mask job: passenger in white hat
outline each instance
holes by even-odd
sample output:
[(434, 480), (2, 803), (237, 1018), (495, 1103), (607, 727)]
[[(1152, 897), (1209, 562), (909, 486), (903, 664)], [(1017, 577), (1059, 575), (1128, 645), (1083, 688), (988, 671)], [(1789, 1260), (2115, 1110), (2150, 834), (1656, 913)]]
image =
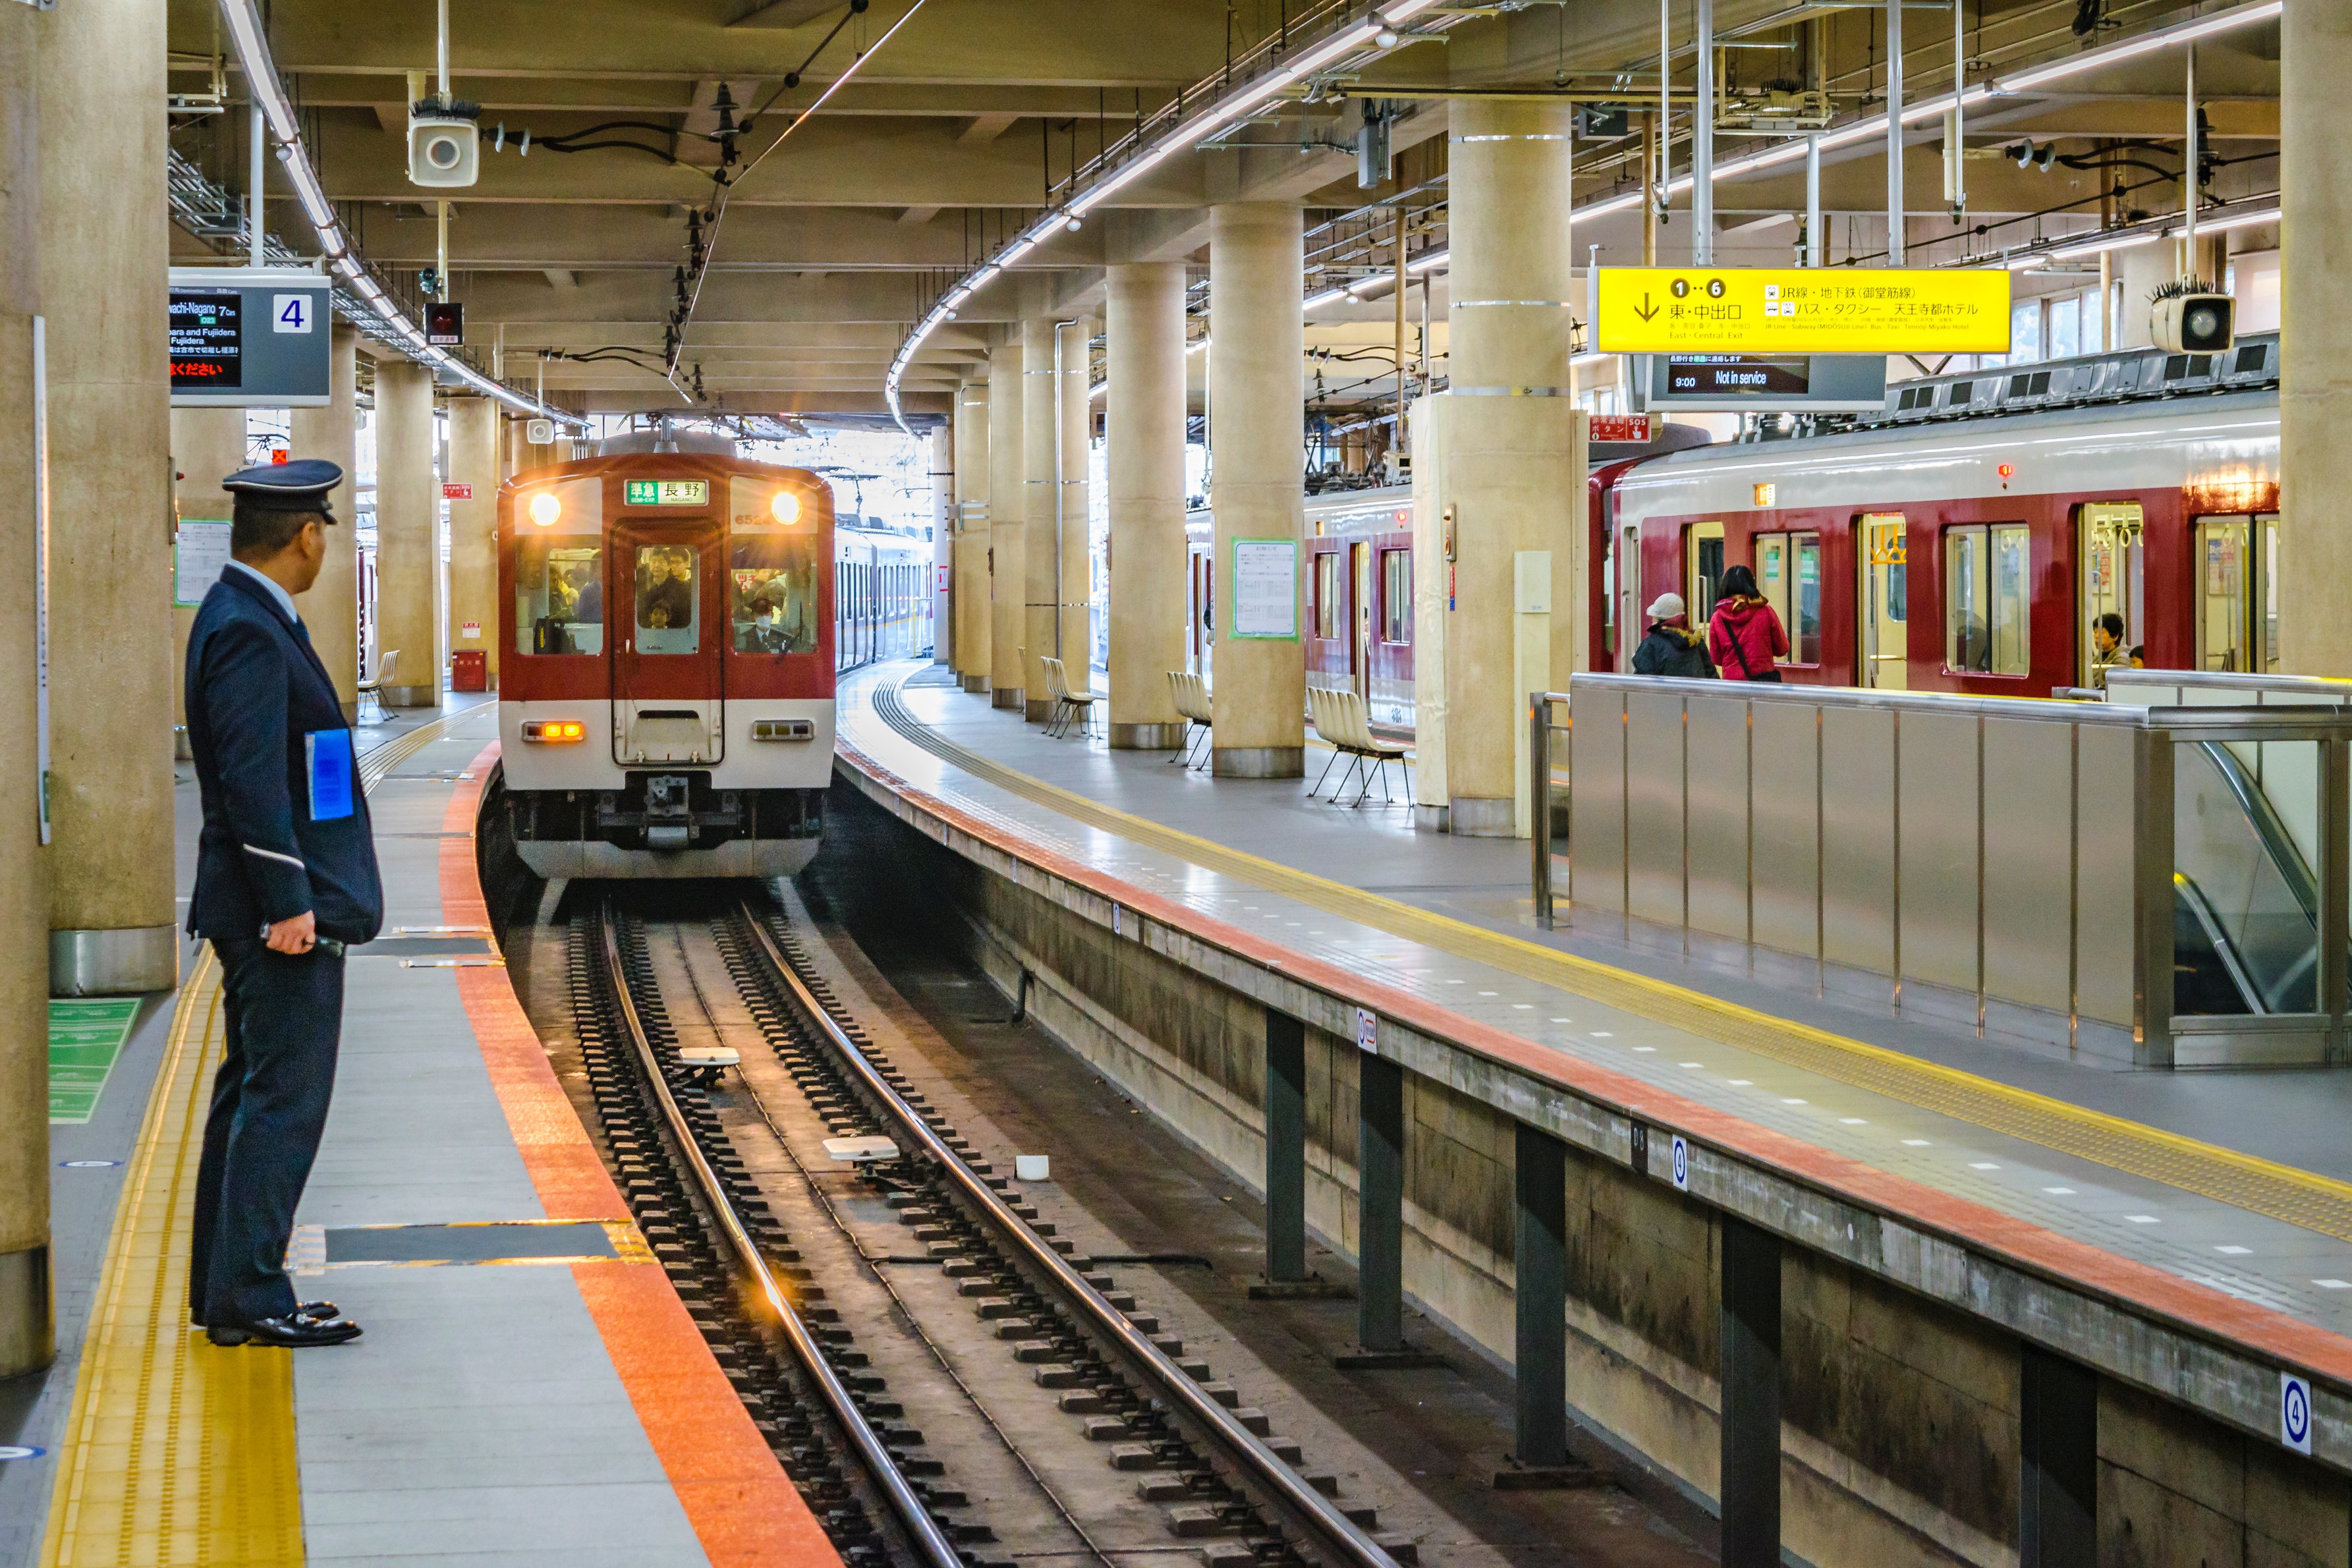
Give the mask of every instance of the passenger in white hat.
[(1670, 592), (1659, 595), (1648, 607), (1649, 629), (1633, 655), (1632, 668), (1637, 674), (1690, 679), (1713, 679), (1717, 675), (1701, 637), (1688, 627), (1685, 601), (1677, 594)]

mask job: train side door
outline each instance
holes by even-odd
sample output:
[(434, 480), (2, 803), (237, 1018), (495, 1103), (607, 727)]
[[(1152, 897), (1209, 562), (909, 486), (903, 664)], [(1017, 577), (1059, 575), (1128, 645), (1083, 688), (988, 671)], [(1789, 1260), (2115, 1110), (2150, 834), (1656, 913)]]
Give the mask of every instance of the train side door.
[(2105, 614), (2118, 614), (2125, 623), (2124, 647), (2142, 646), (2146, 636), (2143, 593), (2144, 514), (2138, 502), (2088, 502), (2078, 508), (2078, 611), (2074, 629), (2077, 649), (2077, 686), (2089, 687), (2098, 684), (2095, 662), (2096, 648), (2092, 628)]
[[(1617, 588), (1620, 598), (1616, 618), (1616, 646), (1612, 649), (1613, 667), (1617, 673), (1630, 673), (1633, 668), (1632, 658), (1646, 634), (1646, 601), (1644, 597), (1639, 523), (1626, 523), (1622, 527), (1616, 556)], [(1695, 620), (1688, 624), (1695, 627), (1701, 624)]]
[(1685, 598), (1690, 626), (1695, 629), (1704, 626), (1711, 618), (1716, 601), (1718, 584), (1725, 568), (1724, 524), (1717, 521), (1688, 525), (1685, 531)]
[(1859, 584), (1862, 611), (1857, 622), (1859, 682), (1863, 687), (1884, 689), (1907, 689), (1907, 537), (1906, 518), (1901, 513), (1866, 513), (1859, 520)]
[(723, 754), (724, 722), (716, 537), (707, 520), (688, 523), (659, 523), (616, 528), (606, 603), (628, 606), (627, 618), (607, 640), (613, 658), (614, 756), (623, 764), (718, 763)]
[(2278, 664), (2275, 566), (2277, 519), (2274, 514), (2203, 516), (2195, 520), (2195, 668), (2208, 671), (2275, 673)]
[(1349, 542), (1350, 579), (1354, 624), (1350, 658), (1353, 689), (1369, 702), (1370, 696), (1370, 651), (1374, 636), (1371, 550), (1368, 542)]

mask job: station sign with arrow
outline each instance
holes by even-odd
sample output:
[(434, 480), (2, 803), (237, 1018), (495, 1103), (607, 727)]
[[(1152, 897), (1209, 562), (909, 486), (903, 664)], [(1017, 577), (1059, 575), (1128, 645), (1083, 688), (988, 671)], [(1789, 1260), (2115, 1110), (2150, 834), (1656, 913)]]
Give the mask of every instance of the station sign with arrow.
[(1591, 270), (1593, 347), (1602, 353), (1675, 354), (1853, 354), (2008, 353), (2010, 342), (2011, 274), (2003, 268), (1917, 269), (1790, 268), (1601, 268)]

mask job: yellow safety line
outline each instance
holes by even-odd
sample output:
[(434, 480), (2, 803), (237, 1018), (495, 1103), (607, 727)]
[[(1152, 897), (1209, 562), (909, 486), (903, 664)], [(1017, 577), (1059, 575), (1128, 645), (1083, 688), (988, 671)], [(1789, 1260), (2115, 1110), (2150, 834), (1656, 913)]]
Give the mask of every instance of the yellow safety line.
[(1087, 824), (1324, 910), (1465, 959), (1496, 967), (1644, 1018), (1969, 1123), (2344, 1240), (2352, 1242), (2352, 1185), (1893, 1051), (1429, 911), (1265, 859), (1111, 807), (1014, 770), (939, 735), (903, 706), (895, 684), (874, 688), (875, 710), (899, 734), (949, 763), (999, 787)]
[(211, 1076), (226, 1045), (218, 967), (207, 949), (183, 991), (115, 1221), (63, 1438), (42, 1560), (45, 1568), (257, 1568), (304, 1563), (289, 1351), (215, 1347), (188, 1325), (186, 1305), (192, 1207)]

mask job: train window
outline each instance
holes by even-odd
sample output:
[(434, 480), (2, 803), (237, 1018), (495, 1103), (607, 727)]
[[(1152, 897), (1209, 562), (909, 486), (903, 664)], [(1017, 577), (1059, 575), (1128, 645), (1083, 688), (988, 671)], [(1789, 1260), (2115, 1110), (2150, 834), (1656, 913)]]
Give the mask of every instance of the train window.
[(1954, 672), (2007, 676), (2029, 674), (2030, 560), (2029, 531), (2023, 524), (1961, 526), (1946, 531), (1946, 667)]
[(737, 532), (729, 543), (729, 607), (731, 644), (737, 653), (802, 654), (817, 651), (820, 611), (814, 536), (767, 532)]
[(1335, 550), (1318, 552), (1314, 559), (1314, 600), (1315, 637), (1336, 639), (1346, 635), (1341, 588), (1340, 554)]
[(698, 652), (698, 552), (691, 545), (640, 545), (635, 550), (635, 651), (642, 655), (692, 654)]
[(603, 653), (604, 594), (599, 545), (557, 537), (523, 537), (516, 542), (516, 605), (517, 653), (527, 655), (594, 655)]
[(1395, 645), (1412, 641), (1412, 552), (1409, 549), (1391, 549), (1381, 552), (1383, 614), (1382, 641)]
[(1821, 661), (1821, 546), (1817, 532), (1760, 535), (1757, 540), (1757, 574), (1763, 595), (1780, 616), (1791, 640), (1790, 664), (1817, 666)]
[(2275, 516), (2206, 516), (2196, 519), (2196, 668), (2207, 671), (2274, 673), (2278, 665), (2275, 568), (2277, 521)]

